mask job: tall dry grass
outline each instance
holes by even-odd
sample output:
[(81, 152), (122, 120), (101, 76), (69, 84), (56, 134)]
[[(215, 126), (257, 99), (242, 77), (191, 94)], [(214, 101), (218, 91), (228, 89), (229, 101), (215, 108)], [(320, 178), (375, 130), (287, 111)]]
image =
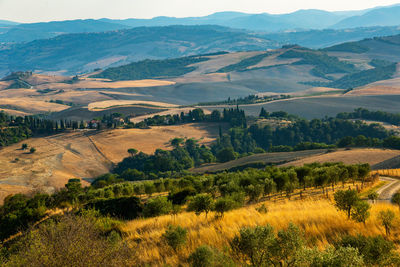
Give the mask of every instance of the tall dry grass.
[[(174, 266), (184, 263), (187, 256), (200, 245), (206, 244), (222, 250), (227, 249), (229, 242), (241, 227), (270, 224), (276, 229), (285, 228), (292, 221), (304, 231), (308, 244), (322, 248), (345, 234), (361, 234), (369, 236), (384, 235), (384, 230), (377, 218), (377, 214), (384, 209), (392, 209), (399, 215), (398, 209), (389, 203), (373, 204), (371, 211), (371, 217), (367, 220), (366, 225), (348, 220), (344, 213), (336, 210), (331, 200), (321, 199), (319, 200), (287, 201), (278, 203), (270, 202), (264, 202), (268, 209), (268, 213), (260, 213), (255, 209), (263, 203), (249, 206), (226, 213), (222, 219), (215, 219), (212, 213), (206, 219), (204, 214), (197, 216), (193, 213), (184, 212), (174, 217), (168, 215), (155, 218), (130, 221), (122, 228), (127, 234), (127, 238), (137, 245), (140, 264), (148, 264), (152, 266), (161, 266), (167, 264)], [(179, 225), (188, 229), (188, 240), (186, 244), (178, 253), (174, 253), (162, 240), (161, 236), (169, 224)], [(397, 218), (391, 239), (398, 240), (400, 233), (400, 222)]]
[(384, 169), (380, 170), (376, 170), (371, 172), (371, 176), (372, 175), (376, 173), (382, 176), (396, 177), (400, 177), (400, 169)]

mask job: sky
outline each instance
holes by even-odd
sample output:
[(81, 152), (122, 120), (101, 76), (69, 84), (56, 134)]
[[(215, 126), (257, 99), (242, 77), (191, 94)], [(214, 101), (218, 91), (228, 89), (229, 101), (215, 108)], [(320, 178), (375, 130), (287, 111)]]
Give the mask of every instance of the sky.
[(151, 18), (157, 16), (172, 16), (177, 17), (202, 16), (221, 11), (239, 11), (249, 13), (261, 13), (265, 12), (273, 14), (289, 13), (301, 9), (319, 9), (331, 11), (354, 10), (358, 10), (400, 3), (399, 0), (303, 0), (209, 0), (0, 0), (0, 20), (8, 20), (20, 22), (39, 22), (57, 20), (99, 18), (123, 19), (128, 18)]

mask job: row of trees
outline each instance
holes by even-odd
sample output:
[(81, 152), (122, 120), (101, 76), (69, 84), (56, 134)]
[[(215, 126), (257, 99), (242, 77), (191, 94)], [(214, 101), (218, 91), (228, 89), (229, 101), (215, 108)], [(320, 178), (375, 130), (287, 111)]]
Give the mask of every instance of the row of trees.
[[(263, 197), (268, 197), (275, 193), (291, 197), (295, 189), (305, 189), (314, 186), (319, 187), (323, 192), (328, 185), (334, 189), (339, 183), (358, 180), (366, 183), (370, 165), (316, 164), (299, 167), (288, 167), (284, 168), (270, 167), (261, 170), (255, 169), (210, 175), (189, 175), (173, 179), (163, 179), (133, 183), (121, 183), (122, 179), (115, 181), (119, 183), (100, 188), (94, 186), (82, 188), (79, 179), (71, 179), (64, 188), (52, 195), (42, 194), (37, 194), (32, 197), (17, 195), (7, 197), (0, 209), (0, 238), (4, 239), (43, 217), (47, 209), (75, 205), (98, 209), (105, 215), (131, 219), (140, 216), (150, 217), (177, 212), (182, 205), (187, 205), (188, 210), (198, 213), (207, 213), (211, 210), (215, 210), (221, 218), (227, 210), (242, 206), (247, 202), (257, 202)], [(168, 192), (168, 197), (150, 197), (157, 192)], [(143, 194), (149, 195), (150, 199), (143, 204), (140, 199)]]
[(233, 127), (246, 127), (246, 117), (244, 111), (237, 108), (225, 109), (221, 112), (217, 110), (212, 111), (211, 114), (205, 114), (203, 110), (198, 108), (191, 110), (187, 113), (181, 112), (181, 114), (169, 115), (156, 115), (152, 117), (144, 119), (144, 120), (135, 124), (133, 123), (129, 123), (125, 126), (128, 128), (145, 128), (151, 126), (176, 125), (176, 124), (198, 122), (225, 122), (229, 123)]
[(376, 121), (385, 122), (396, 125), (400, 125), (400, 114), (397, 113), (397, 114), (380, 111), (370, 111), (366, 109), (361, 108), (357, 108), (352, 112), (344, 112), (337, 114), (337, 118), (344, 119), (358, 119), (371, 120)]

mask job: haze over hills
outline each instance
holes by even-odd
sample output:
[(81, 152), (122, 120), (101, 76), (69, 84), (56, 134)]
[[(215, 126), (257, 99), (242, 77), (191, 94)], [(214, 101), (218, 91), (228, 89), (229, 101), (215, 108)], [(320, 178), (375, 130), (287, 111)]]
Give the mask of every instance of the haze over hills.
[(374, 9), (363, 14), (346, 18), (332, 26), (334, 28), (353, 28), (357, 27), (380, 26), (392, 26), (400, 24), (400, 5), (394, 5), (396, 6), (377, 8), (379, 9)]
[(39, 39), (46, 39), (54, 37), (58, 35), (72, 33), (101, 32), (116, 30), (120, 29), (129, 28), (128, 26), (116, 24), (117, 23), (109, 23), (101, 21), (89, 19), (90, 20), (57, 21), (45, 23), (19, 24), (11, 28), (6, 32), (0, 35), (0, 42), (27, 42)]
[(153, 59), (177, 57), (189, 55), (223, 51), (265, 50), (271, 48), (275, 48), (280, 45), (275, 42), (243, 31), (235, 30), (219, 26), (204, 26), (143, 27), (102, 33), (93, 33), (61, 35), (51, 39), (44, 39), (31, 42), (11, 45), (0, 51), (0, 77), (11, 71), (27, 70), (44, 71), (61, 71), (72, 74), (91, 71), (97, 68), (103, 68), (115, 64), (122, 64), (145, 59)]
[[(149, 27), (160, 26), (183, 25), (217, 25), (226, 27), (243, 29), (251, 31), (273, 33), (290, 30), (294, 30), (298, 31), (333, 28), (337, 29), (378, 26), (395, 26), (400, 25), (400, 20), (398, 15), (400, 7), (399, 5), (384, 7), (379, 7), (371, 9), (356, 11), (328, 12), (329, 11), (311, 9), (307, 10), (300, 10), (292, 13), (275, 15), (266, 13), (256, 14), (250, 14), (238, 12), (220, 12), (202, 17), (187, 17), (183, 18), (167, 17), (157, 17), (150, 19), (137, 19), (133, 18), (120, 20), (116, 19), (84, 20), (55, 21), (49, 22), (20, 24), (8, 21), (0, 21), (0, 42), (10, 43), (17, 42), (27, 42), (35, 40), (54, 37), (58, 35), (72, 33), (99, 32), (145, 26)], [(368, 35), (364, 35), (361, 38), (371, 37)], [(341, 40), (339, 41), (350, 41), (351, 39)]]

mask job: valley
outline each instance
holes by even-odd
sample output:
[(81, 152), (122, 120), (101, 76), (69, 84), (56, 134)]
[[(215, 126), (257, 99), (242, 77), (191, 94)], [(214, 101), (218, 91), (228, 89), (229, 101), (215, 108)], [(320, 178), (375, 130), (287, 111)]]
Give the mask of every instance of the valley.
[(0, 267), (23, 266), (94, 266), (271, 267), (351, 267), (400, 266), (400, 4), (374, 7), (363, 1), (327, 3), (263, 3), (259, 1), (181, 2), (177, 8), (177, 1), (98, 1), (94, 4), (39, 0), (33, 4), (24, 0), (0, 1), (0, 93)]

